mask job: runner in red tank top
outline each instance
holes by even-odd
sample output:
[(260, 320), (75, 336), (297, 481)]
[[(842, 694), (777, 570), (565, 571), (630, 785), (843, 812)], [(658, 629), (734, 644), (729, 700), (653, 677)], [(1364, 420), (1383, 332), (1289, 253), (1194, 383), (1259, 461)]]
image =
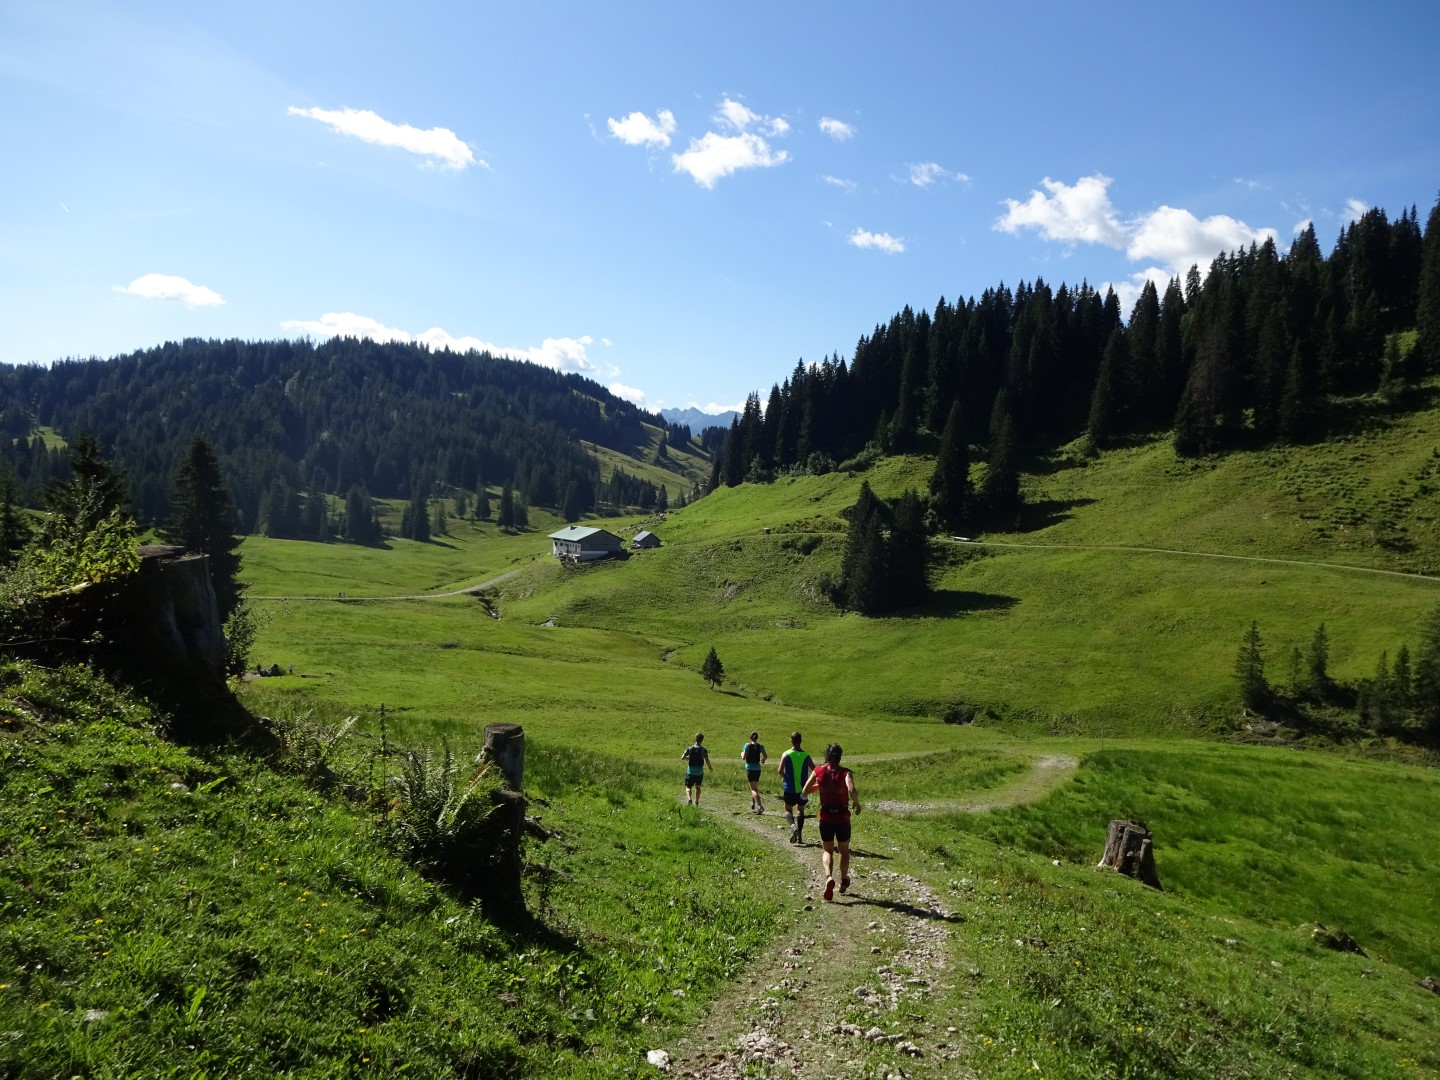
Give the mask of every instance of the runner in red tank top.
[(804, 789), (804, 793), (816, 792), (820, 794), (819, 826), (822, 845), (822, 863), (826, 876), (824, 900), (832, 902), (836, 883), (833, 870), (833, 852), (838, 845), (840, 856), (840, 892), (845, 893), (850, 885), (849, 869), (851, 826), (851, 806), (856, 816), (862, 811), (851, 770), (841, 767), (842, 748), (837, 742), (826, 747), (824, 763), (814, 771)]

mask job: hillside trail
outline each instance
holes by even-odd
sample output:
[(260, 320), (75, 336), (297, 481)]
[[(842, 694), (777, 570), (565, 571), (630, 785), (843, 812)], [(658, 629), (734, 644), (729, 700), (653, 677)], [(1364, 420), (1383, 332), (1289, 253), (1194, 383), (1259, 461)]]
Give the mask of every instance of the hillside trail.
[(952, 543), (966, 546), (1046, 550), (1115, 552), (1170, 555), (1326, 569), (1381, 575), (1440, 583), (1440, 577), (1412, 572), (1399, 571), (1322, 561), (1198, 551), (1139, 546), (1066, 544), (1060, 543), (1031, 543), (979, 540), (956, 540)]
[(791, 897), (797, 914), (797, 926), (765, 954), (754, 956), (751, 971), (718, 996), (694, 1030), (671, 1053), (671, 1075), (722, 1080), (759, 1077), (828, 1080), (865, 1075), (917, 1078), (955, 1074), (953, 1062), (964, 1054), (964, 1032), (970, 1028), (963, 1011), (929, 1020), (914, 1009), (934, 992), (950, 993), (954, 928), (963, 921), (924, 880), (885, 867), (897, 849), (876, 828), (889, 813), (948, 809), (976, 812), (1032, 801), (1064, 781), (1077, 767), (1073, 757), (1042, 756), (1021, 780), (978, 801), (917, 805), (876, 803), (854, 819), (850, 889), (826, 904), (817, 823), (807, 818), (804, 844), (791, 846), (782, 805), (773, 795), (763, 816), (713, 803), (701, 808), (788, 849), (796, 861), (797, 875), (774, 886)]
[(476, 594), (494, 586), (518, 574), (520, 570), (512, 570), (477, 584), (445, 592), (435, 592), (420, 594), (398, 595), (347, 596), (342, 593), (335, 595), (281, 595), (248, 597), (252, 600), (279, 601), (378, 602), (405, 601), (437, 599)]

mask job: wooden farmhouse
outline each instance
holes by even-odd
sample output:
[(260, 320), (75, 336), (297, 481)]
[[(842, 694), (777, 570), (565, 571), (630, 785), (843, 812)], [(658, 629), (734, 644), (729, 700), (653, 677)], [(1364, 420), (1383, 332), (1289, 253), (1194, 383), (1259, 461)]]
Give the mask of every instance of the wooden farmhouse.
[(579, 563), (617, 556), (622, 553), (623, 543), (618, 536), (599, 528), (572, 525), (549, 535), (552, 542), (552, 553), (561, 562)]
[(645, 549), (658, 548), (660, 545), (660, 540), (655, 534), (647, 530), (642, 530), (633, 537), (631, 543), (631, 547), (635, 549)]

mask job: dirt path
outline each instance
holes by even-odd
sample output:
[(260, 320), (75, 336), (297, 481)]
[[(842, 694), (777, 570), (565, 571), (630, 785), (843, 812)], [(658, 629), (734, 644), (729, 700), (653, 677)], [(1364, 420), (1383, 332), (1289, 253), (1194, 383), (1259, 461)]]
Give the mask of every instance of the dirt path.
[(818, 835), (814, 821), (808, 820), (803, 845), (788, 845), (788, 824), (773, 808), (763, 816), (727, 810), (711, 810), (791, 850), (799, 872), (791, 882), (776, 885), (790, 893), (799, 916), (797, 929), (775, 945), (771, 954), (755, 957), (754, 971), (716, 999), (695, 1035), (672, 1051), (671, 1075), (738, 1080), (743, 1077), (789, 1077), (817, 1080), (868, 1075), (921, 1076), (940, 1073), (959, 1050), (956, 1031), (924, 1022), (907, 1007), (942, 987), (949, 962), (949, 928), (960, 918), (946, 909), (935, 892), (918, 879), (885, 868), (886, 856), (866, 846), (867, 815), (857, 818), (851, 889), (825, 904)]
[(872, 847), (876, 815), (954, 810), (977, 812), (1036, 800), (1072, 776), (1079, 763), (1068, 755), (1042, 755), (1022, 778), (980, 800), (917, 804), (879, 802), (855, 820), (856, 838), (851, 867), (852, 887), (827, 905), (822, 897), (824, 883), (816, 825), (809, 820), (803, 846), (788, 845), (788, 826), (776, 799), (763, 817), (712, 804), (705, 809), (790, 850), (800, 871), (793, 880), (776, 884), (790, 895), (797, 915), (797, 929), (756, 960), (752, 971), (719, 996), (694, 1034), (673, 1050), (669, 1072), (677, 1076), (723, 1080), (756, 1077), (826, 1080), (864, 1075), (914, 1078), (951, 1075), (963, 1048), (961, 1015), (928, 1021), (912, 1009), (933, 992), (955, 988), (949, 984), (953, 927), (962, 921), (924, 881), (886, 868), (888, 856)]
[(1038, 757), (1031, 768), (1017, 780), (988, 793), (982, 798), (970, 800), (936, 800), (914, 803), (891, 800), (883, 800), (874, 804), (874, 809), (882, 812), (900, 814), (917, 814), (950, 812), (977, 813), (1036, 801), (1068, 780), (1078, 768), (1078, 760), (1070, 755), (1055, 754)]
[(342, 594), (333, 595), (257, 596), (247, 597), (252, 600), (275, 601), (323, 601), (348, 603), (353, 602), (381, 602), (426, 600), (476, 594), (494, 586), (518, 574), (520, 570), (512, 570), (483, 582), (448, 592), (401, 595), (346, 596)]
[(952, 541), (967, 546), (1025, 549), (1117, 552), (1173, 555), (1202, 558), (1263, 563), (1336, 570), (1390, 576), (1440, 583), (1440, 577), (1410, 572), (1397, 571), (1320, 561), (1193, 551), (1135, 546), (1109, 545), (1088, 545), (1049, 543), (1026, 543), (978, 540)]

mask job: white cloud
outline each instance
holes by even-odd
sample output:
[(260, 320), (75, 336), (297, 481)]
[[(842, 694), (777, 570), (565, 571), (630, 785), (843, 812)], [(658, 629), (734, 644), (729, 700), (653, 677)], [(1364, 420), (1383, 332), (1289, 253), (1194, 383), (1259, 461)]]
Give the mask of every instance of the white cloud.
[(896, 254), (905, 252), (905, 246), (902, 240), (887, 233), (873, 233), (861, 228), (856, 228), (852, 234), (847, 238), (848, 243), (862, 249), (877, 249), (892, 254)]
[(1340, 215), (1344, 222), (1355, 222), (1371, 208), (1369, 203), (1354, 197), (1347, 199), (1344, 211)]
[(457, 337), (440, 327), (433, 327), (418, 334), (387, 326), (377, 320), (351, 312), (335, 313), (323, 314), (318, 320), (287, 320), (280, 323), (281, 328), (327, 338), (336, 336), (368, 339), (374, 341), (424, 344), (432, 349), (456, 352), (479, 351), (528, 361), (559, 371), (593, 377), (600, 369), (588, 358), (586, 347), (594, 342), (588, 335), (577, 338), (545, 338), (540, 346), (520, 347), (500, 346), (469, 335)]
[(832, 176), (827, 174), (819, 177), (822, 182), (843, 189), (841, 190), (851, 191), (855, 190), (857, 186), (856, 182)]
[(644, 405), (647, 396), (643, 391), (615, 381), (608, 388), (611, 393), (618, 397), (632, 402), (637, 405)]
[(1119, 298), (1122, 312), (1128, 317), (1147, 280), (1154, 282), (1157, 291), (1163, 296), (1171, 280), (1175, 275), (1161, 267), (1151, 266), (1132, 275), (1128, 281), (1104, 282), (1097, 286), (1097, 290), (1103, 295), (1107, 289), (1113, 288)]
[[(773, 149), (766, 138), (787, 134), (790, 124), (782, 118), (762, 117), (743, 104), (728, 97), (721, 102), (714, 119), (720, 127), (730, 129), (734, 135), (711, 131), (697, 139), (692, 138), (686, 151), (671, 155), (675, 171), (687, 173), (701, 186), (712, 189), (718, 180), (742, 169), (777, 166), (790, 159), (787, 151)], [(748, 130), (758, 125), (760, 132)]]
[(612, 136), (629, 145), (656, 145), (667, 148), (671, 141), (670, 136), (676, 131), (676, 121), (672, 111), (661, 109), (654, 120), (638, 110), (619, 120), (607, 118), (607, 124)]
[(194, 284), (184, 277), (154, 273), (149, 273), (135, 279), (127, 286), (111, 286), (114, 291), (149, 299), (179, 301), (191, 310), (201, 307), (220, 306), (226, 303), (219, 294), (209, 288)]
[(1258, 180), (1240, 177), (1235, 177), (1234, 180), (1235, 183), (1251, 190), (1255, 190), (1264, 186)]
[(1177, 272), (1182, 272), (1192, 265), (1199, 265), (1203, 273), (1217, 254), (1245, 247), (1252, 243), (1278, 239), (1278, 233), (1272, 228), (1253, 229), (1244, 222), (1225, 215), (1216, 215), (1200, 220), (1187, 210), (1163, 206), (1135, 222), (1126, 252), (1131, 260), (1156, 259)]
[(961, 183), (968, 182), (970, 177), (962, 172), (953, 172), (934, 162), (924, 163), (907, 163), (909, 182), (924, 189), (937, 181), (953, 179)]
[(1048, 195), (1034, 189), (1025, 203), (1006, 198), (1007, 212), (995, 223), (996, 230), (1014, 234), (1025, 228), (1036, 229), (1049, 239), (1076, 242), (1102, 243), (1117, 248), (1125, 246), (1126, 237), (1106, 191), (1111, 179), (1100, 174), (1082, 178), (1072, 185), (1046, 178), (1041, 181)]
[(688, 173), (702, 187), (713, 188), (718, 180), (741, 169), (776, 166), (788, 160), (788, 151), (774, 151), (764, 138), (751, 132), (728, 136), (708, 131), (700, 140), (692, 139), (687, 150), (672, 156), (675, 171)]
[(853, 137), (855, 133), (854, 126), (838, 119), (829, 117), (822, 117), (819, 122), (819, 129), (837, 141), (844, 141)]
[(329, 110), (318, 108), (303, 109), (291, 106), (288, 114), (311, 118), (328, 125), (333, 131), (379, 145), (396, 147), (429, 159), (431, 163), (459, 171), (475, 164), (490, 168), (485, 162), (476, 158), (471, 148), (448, 129), (439, 127), (423, 130), (407, 124), (396, 124), (386, 120), (372, 111), (351, 109)]
[(1293, 226), (1292, 231), (1295, 234), (1299, 234), (1313, 224), (1313, 219), (1307, 217), (1299, 221)]
[(753, 123), (761, 119), (760, 116), (741, 103), (727, 97), (722, 102), (716, 114), (715, 119), (739, 132), (745, 131)]
[(1121, 219), (1107, 195), (1111, 179), (1097, 173), (1069, 185), (1047, 178), (1041, 182), (1049, 195), (1035, 189), (1026, 202), (1006, 199), (1007, 212), (994, 223), (997, 230), (1014, 234), (1029, 227), (1050, 239), (1071, 243), (1097, 243), (1124, 251), (1131, 260), (1158, 260), (1163, 266), (1162, 273), (1182, 274), (1193, 264), (1205, 272), (1217, 254), (1279, 237), (1273, 228), (1257, 228), (1224, 214), (1200, 219), (1187, 210), (1165, 206), (1127, 221)]

